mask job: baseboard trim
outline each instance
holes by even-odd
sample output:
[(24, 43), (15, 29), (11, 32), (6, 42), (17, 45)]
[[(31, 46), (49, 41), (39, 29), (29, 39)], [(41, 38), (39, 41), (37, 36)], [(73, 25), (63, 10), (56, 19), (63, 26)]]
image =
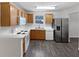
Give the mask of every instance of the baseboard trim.
[(70, 39), (79, 39), (79, 37), (70, 37)]

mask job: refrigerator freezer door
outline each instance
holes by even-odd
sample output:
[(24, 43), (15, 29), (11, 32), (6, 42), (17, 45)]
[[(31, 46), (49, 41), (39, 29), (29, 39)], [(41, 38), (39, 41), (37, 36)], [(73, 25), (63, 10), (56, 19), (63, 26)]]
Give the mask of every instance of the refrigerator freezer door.
[(55, 34), (54, 38), (55, 36), (54, 40), (57, 42), (61, 42), (61, 19), (55, 19)]

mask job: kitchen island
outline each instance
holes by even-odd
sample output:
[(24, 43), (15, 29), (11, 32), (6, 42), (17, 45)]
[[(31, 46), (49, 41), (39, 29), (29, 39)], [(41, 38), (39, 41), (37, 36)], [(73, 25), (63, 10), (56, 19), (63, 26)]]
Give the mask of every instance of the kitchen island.
[[(29, 36), (28, 36), (29, 35), (28, 32), (24, 34), (14, 34), (14, 33), (10, 33), (9, 28), (8, 31), (6, 29), (5, 30), (2, 30), (0, 29), (1, 33), (0, 33), (0, 57), (22, 57), (23, 55), (27, 50), (29, 45)], [(1, 33), (3, 33), (1, 34)]]

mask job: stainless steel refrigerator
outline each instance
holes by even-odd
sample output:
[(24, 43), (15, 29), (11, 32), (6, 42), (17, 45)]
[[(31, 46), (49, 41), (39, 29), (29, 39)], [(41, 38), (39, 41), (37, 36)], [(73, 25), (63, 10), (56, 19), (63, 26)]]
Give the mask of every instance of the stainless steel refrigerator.
[(55, 29), (54, 36), (55, 34), (54, 39), (55, 41), (61, 43), (67, 43), (69, 40), (68, 27), (68, 18), (56, 18), (55, 21)]

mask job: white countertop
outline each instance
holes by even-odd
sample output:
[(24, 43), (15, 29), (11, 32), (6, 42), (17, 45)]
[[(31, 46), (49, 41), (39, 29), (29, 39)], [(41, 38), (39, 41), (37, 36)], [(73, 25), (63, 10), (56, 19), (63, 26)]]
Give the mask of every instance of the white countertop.
[[(24, 38), (25, 36), (25, 35), (29, 34), (29, 33), (31, 29), (38, 30), (46, 30), (51, 31), (49, 30), (54, 30), (52, 27), (48, 26), (40, 27), (40, 28), (34, 25), (28, 25), (24, 27), (24, 29), (25, 30), (29, 31), (25, 34), (16, 34), (16, 31), (15, 33), (11, 33), (11, 28), (7, 28), (3, 27), (5, 28), (0, 28), (0, 38)], [(18, 28), (22, 30), (23, 30), (22, 28)], [(17, 31), (19, 31), (18, 29)]]
[(48, 31), (53, 30), (55, 29), (49, 27), (39, 28), (34, 28), (36, 27), (30, 29), (39, 30), (50, 30)]
[(10, 38), (8, 39), (13, 38), (13, 39), (16, 38), (20, 39), (25, 37), (25, 34), (20, 34), (16, 35), (12, 34), (3, 34), (1, 35), (0, 33), (0, 39), (3, 38)]
[(31, 29), (38, 30), (53, 30), (55, 29), (50, 26), (52, 25), (43, 25), (39, 27), (40, 26), (34, 25), (30, 25), (32, 26), (26, 26), (26, 30), (30, 31)]

